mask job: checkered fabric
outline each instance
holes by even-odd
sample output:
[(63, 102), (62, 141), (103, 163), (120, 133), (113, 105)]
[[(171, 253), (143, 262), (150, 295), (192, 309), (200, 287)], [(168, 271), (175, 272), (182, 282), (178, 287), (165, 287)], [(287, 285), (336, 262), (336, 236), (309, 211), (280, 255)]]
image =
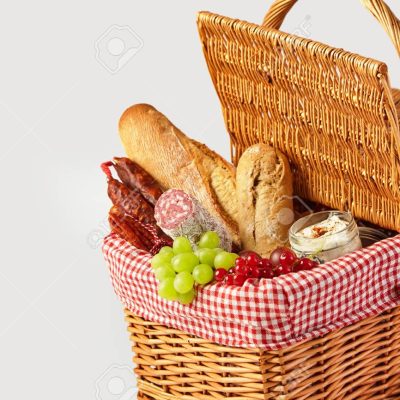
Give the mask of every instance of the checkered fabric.
[(103, 251), (110, 273), (115, 292), (124, 305), (133, 313), (145, 319), (183, 331), (222, 345), (247, 348), (258, 348), (268, 350), (277, 350), (303, 341), (322, 336), (327, 333), (390, 309), (400, 304), (400, 235), (394, 238), (388, 239), (307, 272), (294, 273), (269, 280), (263, 279), (259, 282), (247, 281), (243, 287), (225, 286), (221, 284), (211, 284), (199, 290), (196, 300), (189, 306), (161, 299), (157, 293), (157, 283), (150, 264), (151, 255), (135, 248), (115, 234), (111, 234), (104, 239)]

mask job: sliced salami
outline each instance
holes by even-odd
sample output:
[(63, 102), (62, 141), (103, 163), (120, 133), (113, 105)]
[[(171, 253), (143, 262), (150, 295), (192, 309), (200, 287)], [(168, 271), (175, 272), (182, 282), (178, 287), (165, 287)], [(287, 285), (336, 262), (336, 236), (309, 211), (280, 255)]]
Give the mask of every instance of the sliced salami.
[(221, 247), (230, 252), (232, 245), (232, 240), (227, 231), (221, 225), (216, 222), (210, 214), (197, 200), (181, 190), (175, 189), (170, 189), (161, 195), (156, 204), (155, 209), (155, 218), (159, 226), (166, 234), (174, 239), (179, 236), (185, 236), (195, 245), (199, 240), (201, 235), (206, 231), (213, 231), (217, 232), (221, 240)]

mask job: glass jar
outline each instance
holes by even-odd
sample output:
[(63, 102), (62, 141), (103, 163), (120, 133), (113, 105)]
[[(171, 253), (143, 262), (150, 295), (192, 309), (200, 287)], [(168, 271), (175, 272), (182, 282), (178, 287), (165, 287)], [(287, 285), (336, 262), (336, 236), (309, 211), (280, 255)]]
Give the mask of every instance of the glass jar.
[(296, 253), (298, 257), (309, 257), (317, 260), (322, 263), (333, 260), (353, 251), (360, 249), (362, 246), (357, 225), (350, 212), (330, 211), (322, 211), (302, 218), (295, 222), (291, 227), (289, 233), (289, 239), (292, 250)]

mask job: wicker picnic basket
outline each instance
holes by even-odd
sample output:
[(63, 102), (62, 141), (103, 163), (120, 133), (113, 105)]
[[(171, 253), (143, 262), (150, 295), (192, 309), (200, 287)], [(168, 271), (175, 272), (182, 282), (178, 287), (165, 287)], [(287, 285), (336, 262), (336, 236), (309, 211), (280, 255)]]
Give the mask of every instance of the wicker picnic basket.
[(124, 306), (131, 340), (140, 399), (159, 400), (210, 400), (227, 398), (237, 400), (383, 400), (400, 398), (400, 236), (379, 242), (365, 249), (347, 255), (313, 270), (270, 279), (263, 279), (257, 284), (247, 283), (242, 287), (219, 285), (209, 285), (198, 291), (196, 301), (188, 307), (162, 299), (158, 296), (156, 279), (150, 264), (151, 254), (135, 248), (114, 233), (105, 238), (103, 252), (108, 265), (114, 290)]
[[(236, 163), (241, 153), (253, 143), (262, 142), (271, 143), (287, 154), (294, 172), (296, 195), (339, 209), (350, 209), (355, 216), (395, 230), (400, 228), (399, 143), (400, 91), (390, 89), (386, 64), (276, 30), (296, 0), (277, 0), (272, 6), (261, 26), (204, 12), (199, 14), (198, 24), (205, 55), (211, 76), (220, 99), (232, 146), (232, 160)], [(379, 400), (400, 399), (400, 306), (312, 339), (277, 350), (250, 349), (225, 346), (138, 316), (135, 312), (126, 309), (126, 319), (132, 342), (140, 400), (211, 400), (228, 398), (232, 400)], [(383, 1), (364, 0), (362, 1), (384, 27), (400, 53), (400, 23)], [(119, 272), (114, 275), (121, 279), (120, 289), (125, 291), (127, 274)], [(128, 252), (123, 248), (119, 254), (124, 260)]]

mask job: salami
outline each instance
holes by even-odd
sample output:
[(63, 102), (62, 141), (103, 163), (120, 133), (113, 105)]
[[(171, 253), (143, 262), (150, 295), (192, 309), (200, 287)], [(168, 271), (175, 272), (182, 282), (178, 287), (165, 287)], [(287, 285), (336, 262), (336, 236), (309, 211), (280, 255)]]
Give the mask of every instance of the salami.
[(228, 232), (221, 225), (216, 222), (210, 214), (197, 200), (181, 190), (175, 189), (170, 189), (163, 194), (156, 203), (155, 210), (155, 218), (159, 227), (169, 236), (173, 238), (180, 236), (186, 236), (194, 245), (198, 242), (202, 234), (206, 231), (213, 231), (217, 232), (221, 240), (221, 245), (225, 250), (230, 251), (232, 247), (232, 240)]

